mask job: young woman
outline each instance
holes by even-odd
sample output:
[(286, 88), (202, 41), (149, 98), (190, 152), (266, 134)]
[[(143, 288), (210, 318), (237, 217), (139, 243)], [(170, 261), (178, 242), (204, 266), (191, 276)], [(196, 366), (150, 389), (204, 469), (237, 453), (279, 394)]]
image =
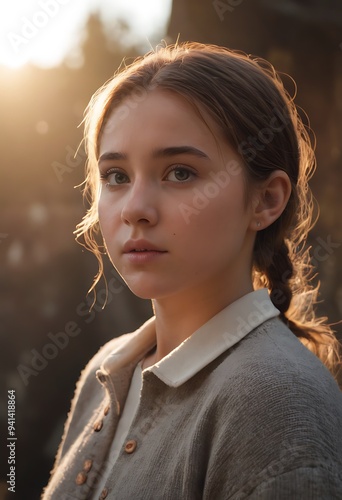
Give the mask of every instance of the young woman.
[(86, 115), (86, 140), (88, 156), (86, 193), (90, 195), (91, 207), (77, 230), (100, 261), (97, 282), (102, 272), (101, 248), (95, 237), (100, 228), (108, 257), (135, 295), (152, 299), (154, 314), (138, 331), (115, 338), (103, 347), (87, 365), (78, 384), (51, 479), (43, 495), (43, 499), (163, 499), (172, 500), (265, 498), (270, 499), (329, 499), (342, 497), (342, 400), (338, 386), (330, 372), (335, 373), (338, 361), (338, 344), (324, 318), (317, 318), (314, 309), (318, 290), (309, 286), (310, 257), (304, 243), (311, 225), (312, 201), (308, 181), (314, 170), (314, 156), (308, 135), (275, 70), (267, 62), (215, 46), (189, 43), (160, 49), (138, 60), (120, 72), (93, 96)]

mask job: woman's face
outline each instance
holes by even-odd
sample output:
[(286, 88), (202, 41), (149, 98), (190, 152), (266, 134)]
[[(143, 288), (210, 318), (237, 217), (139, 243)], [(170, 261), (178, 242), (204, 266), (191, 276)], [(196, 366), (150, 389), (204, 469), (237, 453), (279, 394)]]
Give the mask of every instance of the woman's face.
[(102, 179), (98, 208), (101, 230), (110, 259), (131, 290), (139, 297), (159, 299), (177, 294), (189, 298), (193, 292), (211, 295), (219, 292), (226, 293), (231, 288), (243, 288), (245, 294), (252, 289), (250, 273), (252, 249), (255, 236), (251, 222), (251, 209), (245, 204), (245, 184), (241, 159), (221, 137), (215, 123), (204, 113), (207, 122), (214, 133), (215, 137), (193, 106), (182, 97), (172, 92), (157, 89), (148, 93), (144, 100), (129, 108), (125, 102), (115, 109), (109, 117), (101, 137), (99, 159), (99, 173)]

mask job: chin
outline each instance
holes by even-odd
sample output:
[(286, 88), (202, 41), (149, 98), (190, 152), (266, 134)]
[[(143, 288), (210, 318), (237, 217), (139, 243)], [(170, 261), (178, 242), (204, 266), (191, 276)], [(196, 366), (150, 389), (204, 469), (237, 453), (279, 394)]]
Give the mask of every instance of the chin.
[(170, 292), (165, 290), (166, 289), (161, 289), (160, 285), (153, 284), (147, 285), (145, 281), (145, 283), (132, 283), (126, 280), (126, 284), (133, 294), (142, 299), (147, 299), (149, 300), (161, 298), (170, 295)]
[(128, 280), (124, 279), (128, 287), (133, 294), (138, 297), (144, 299), (152, 299), (153, 297), (154, 287), (147, 286), (146, 283), (141, 283), (135, 282), (132, 280)]
[(141, 299), (152, 300), (154, 297), (146, 290), (141, 289), (137, 289), (133, 287), (128, 287), (134, 295)]

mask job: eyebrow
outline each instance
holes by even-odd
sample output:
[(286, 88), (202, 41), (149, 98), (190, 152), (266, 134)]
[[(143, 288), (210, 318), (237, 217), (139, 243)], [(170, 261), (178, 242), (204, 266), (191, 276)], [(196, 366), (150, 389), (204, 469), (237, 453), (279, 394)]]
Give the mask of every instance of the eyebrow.
[[(170, 157), (182, 154), (185, 154), (198, 157), (200, 158), (209, 159), (208, 155), (199, 149), (192, 146), (173, 146), (167, 148), (155, 149), (152, 154), (153, 158), (161, 158)], [(119, 152), (108, 152), (101, 155), (99, 159), (99, 163), (106, 160), (127, 160), (128, 158), (127, 154)]]

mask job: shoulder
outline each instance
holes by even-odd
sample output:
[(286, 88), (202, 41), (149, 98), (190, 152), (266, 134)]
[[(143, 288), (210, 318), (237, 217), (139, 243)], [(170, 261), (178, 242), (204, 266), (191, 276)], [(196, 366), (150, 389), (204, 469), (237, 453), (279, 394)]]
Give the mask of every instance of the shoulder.
[(231, 349), (226, 352), (220, 363), (214, 370), (218, 396), (223, 409), (230, 414), (237, 425), (245, 424), (252, 432), (263, 427), (263, 431), (256, 434), (265, 436), (275, 443), (278, 438), (286, 435), (287, 439), (312, 440), (314, 435), (317, 439), (331, 444), (336, 449), (337, 441), (342, 451), (342, 394), (335, 380), (318, 358), (306, 348), (280, 320), (272, 319), (257, 328)]
[[(335, 475), (342, 466), (342, 396), (337, 384), (328, 371), (314, 354), (310, 352), (280, 320), (273, 319), (267, 321), (222, 355), (213, 368), (211, 386), (215, 394), (216, 428), (215, 448), (224, 468), (229, 460), (229, 450), (239, 449), (239, 459), (245, 471), (254, 471), (249, 477), (243, 477), (243, 481), (250, 488), (279, 476), (292, 480), (291, 471), (304, 471), (302, 475), (295, 475), (296, 485), (305, 484), (306, 478), (311, 478), (311, 470), (321, 470), (325, 478)], [(237, 467), (237, 478), (242, 470)], [(230, 446), (225, 447), (228, 440)]]
[(256, 385), (262, 391), (271, 389), (274, 393), (276, 388), (281, 389), (282, 397), (287, 393), (300, 391), (306, 394), (313, 394), (322, 393), (322, 396), (337, 396), (341, 401), (341, 393), (336, 382), (328, 370), (318, 358), (304, 346), (279, 318), (274, 318), (265, 322), (250, 333), (229, 352), (225, 360), (226, 364), (232, 368), (237, 376), (241, 379), (241, 383), (245, 382), (251, 384), (254, 390)]
[(104, 361), (113, 351), (118, 349), (130, 341), (134, 334), (134, 332), (124, 334), (112, 339), (102, 346), (94, 356), (89, 361), (85, 367), (81, 372), (77, 383), (74, 397), (72, 407), (77, 403), (79, 406), (82, 393), (83, 391), (85, 394), (85, 403), (88, 404), (91, 396), (94, 392), (100, 394), (103, 389), (96, 377), (96, 373), (101, 367)]

